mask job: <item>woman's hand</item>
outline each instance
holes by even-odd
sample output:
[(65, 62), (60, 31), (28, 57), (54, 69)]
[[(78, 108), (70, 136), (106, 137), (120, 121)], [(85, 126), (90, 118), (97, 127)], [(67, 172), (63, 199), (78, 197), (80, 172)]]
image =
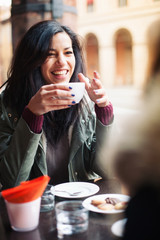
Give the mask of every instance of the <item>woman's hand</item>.
[(31, 112), (32, 112), (36, 115), (42, 115), (50, 111), (64, 109), (68, 108), (75, 104), (74, 97), (71, 93), (70, 90), (71, 90), (69, 87), (62, 84), (61, 85), (57, 84), (49, 84), (51, 85), (46, 85), (42, 86), (36, 94), (32, 97), (27, 106)]
[(105, 107), (109, 104), (109, 100), (107, 96), (105, 88), (102, 85), (99, 74), (95, 71), (94, 72), (94, 78), (89, 82), (87, 78), (81, 73), (78, 74), (79, 79), (81, 82), (85, 82), (85, 87), (88, 94), (91, 100), (96, 103), (99, 107)]

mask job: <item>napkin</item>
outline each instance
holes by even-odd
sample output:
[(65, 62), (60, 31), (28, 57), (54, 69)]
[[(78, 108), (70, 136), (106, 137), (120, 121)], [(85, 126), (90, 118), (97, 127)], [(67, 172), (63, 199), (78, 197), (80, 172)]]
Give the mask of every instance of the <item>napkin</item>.
[(50, 179), (50, 177), (46, 175), (45, 175), (35, 179), (23, 182), (18, 186), (8, 189), (2, 191), (1, 194), (3, 198), (9, 202), (16, 203), (24, 203), (32, 201), (42, 196), (43, 193)]

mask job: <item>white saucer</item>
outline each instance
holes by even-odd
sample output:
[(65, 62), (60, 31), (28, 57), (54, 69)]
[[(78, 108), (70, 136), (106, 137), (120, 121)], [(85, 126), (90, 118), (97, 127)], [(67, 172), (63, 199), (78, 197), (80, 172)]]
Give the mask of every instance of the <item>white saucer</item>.
[[(81, 198), (85, 197), (90, 196), (98, 192), (99, 191), (99, 187), (95, 184), (94, 183), (80, 182), (69, 182), (65, 183), (59, 184), (54, 187), (54, 194), (57, 196), (65, 198)], [(76, 195), (72, 195), (72, 193), (76, 193)]]

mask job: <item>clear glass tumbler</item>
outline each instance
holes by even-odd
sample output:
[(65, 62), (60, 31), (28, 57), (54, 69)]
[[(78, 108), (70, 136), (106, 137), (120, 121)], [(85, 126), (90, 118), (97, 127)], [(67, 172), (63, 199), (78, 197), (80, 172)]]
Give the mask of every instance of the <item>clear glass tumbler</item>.
[(41, 205), (40, 212), (45, 212), (50, 211), (54, 209), (55, 198), (54, 193), (54, 188), (53, 186), (48, 184), (41, 198)]
[(63, 238), (64, 235), (70, 235), (85, 232), (88, 228), (88, 210), (82, 206), (82, 201), (70, 200), (72, 201), (63, 201), (56, 204), (55, 208), (56, 214), (57, 228), (58, 238)]

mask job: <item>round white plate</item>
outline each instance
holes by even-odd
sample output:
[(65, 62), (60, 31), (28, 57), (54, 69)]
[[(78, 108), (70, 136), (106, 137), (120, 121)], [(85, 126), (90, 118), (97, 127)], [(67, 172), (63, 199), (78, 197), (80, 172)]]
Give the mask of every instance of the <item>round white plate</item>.
[[(54, 187), (54, 194), (57, 196), (67, 198), (81, 198), (85, 197), (90, 196), (98, 192), (99, 191), (99, 187), (95, 184), (94, 183), (80, 182), (69, 182), (65, 183), (59, 184)], [(75, 195), (73, 194), (76, 193)]]
[(88, 198), (83, 201), (83, 206), (89, 210), (94, 212), (101, 213), (110, 214), (122, 212), (125, 210), (114, 210), (116, 209), (111, 210), (107, 211), (109, 210), (102, 210), (91, 204), (91, 201), (94, 199), (100, 200), (104, 200), (108, 197), (113, 198), (117, 198), (122, 201), (129, 201), (130, 197), (126, 195), (120, 194), (99, 194), (101, 195), (96, 195)]
[(128, 218), (124, 218), (124, 219), (119, 220), (114, 223), (111, 228), (111, 230), (114, 235), (119, 237), (123, 237), (123, 233), (124, 229), (127, 219)]

